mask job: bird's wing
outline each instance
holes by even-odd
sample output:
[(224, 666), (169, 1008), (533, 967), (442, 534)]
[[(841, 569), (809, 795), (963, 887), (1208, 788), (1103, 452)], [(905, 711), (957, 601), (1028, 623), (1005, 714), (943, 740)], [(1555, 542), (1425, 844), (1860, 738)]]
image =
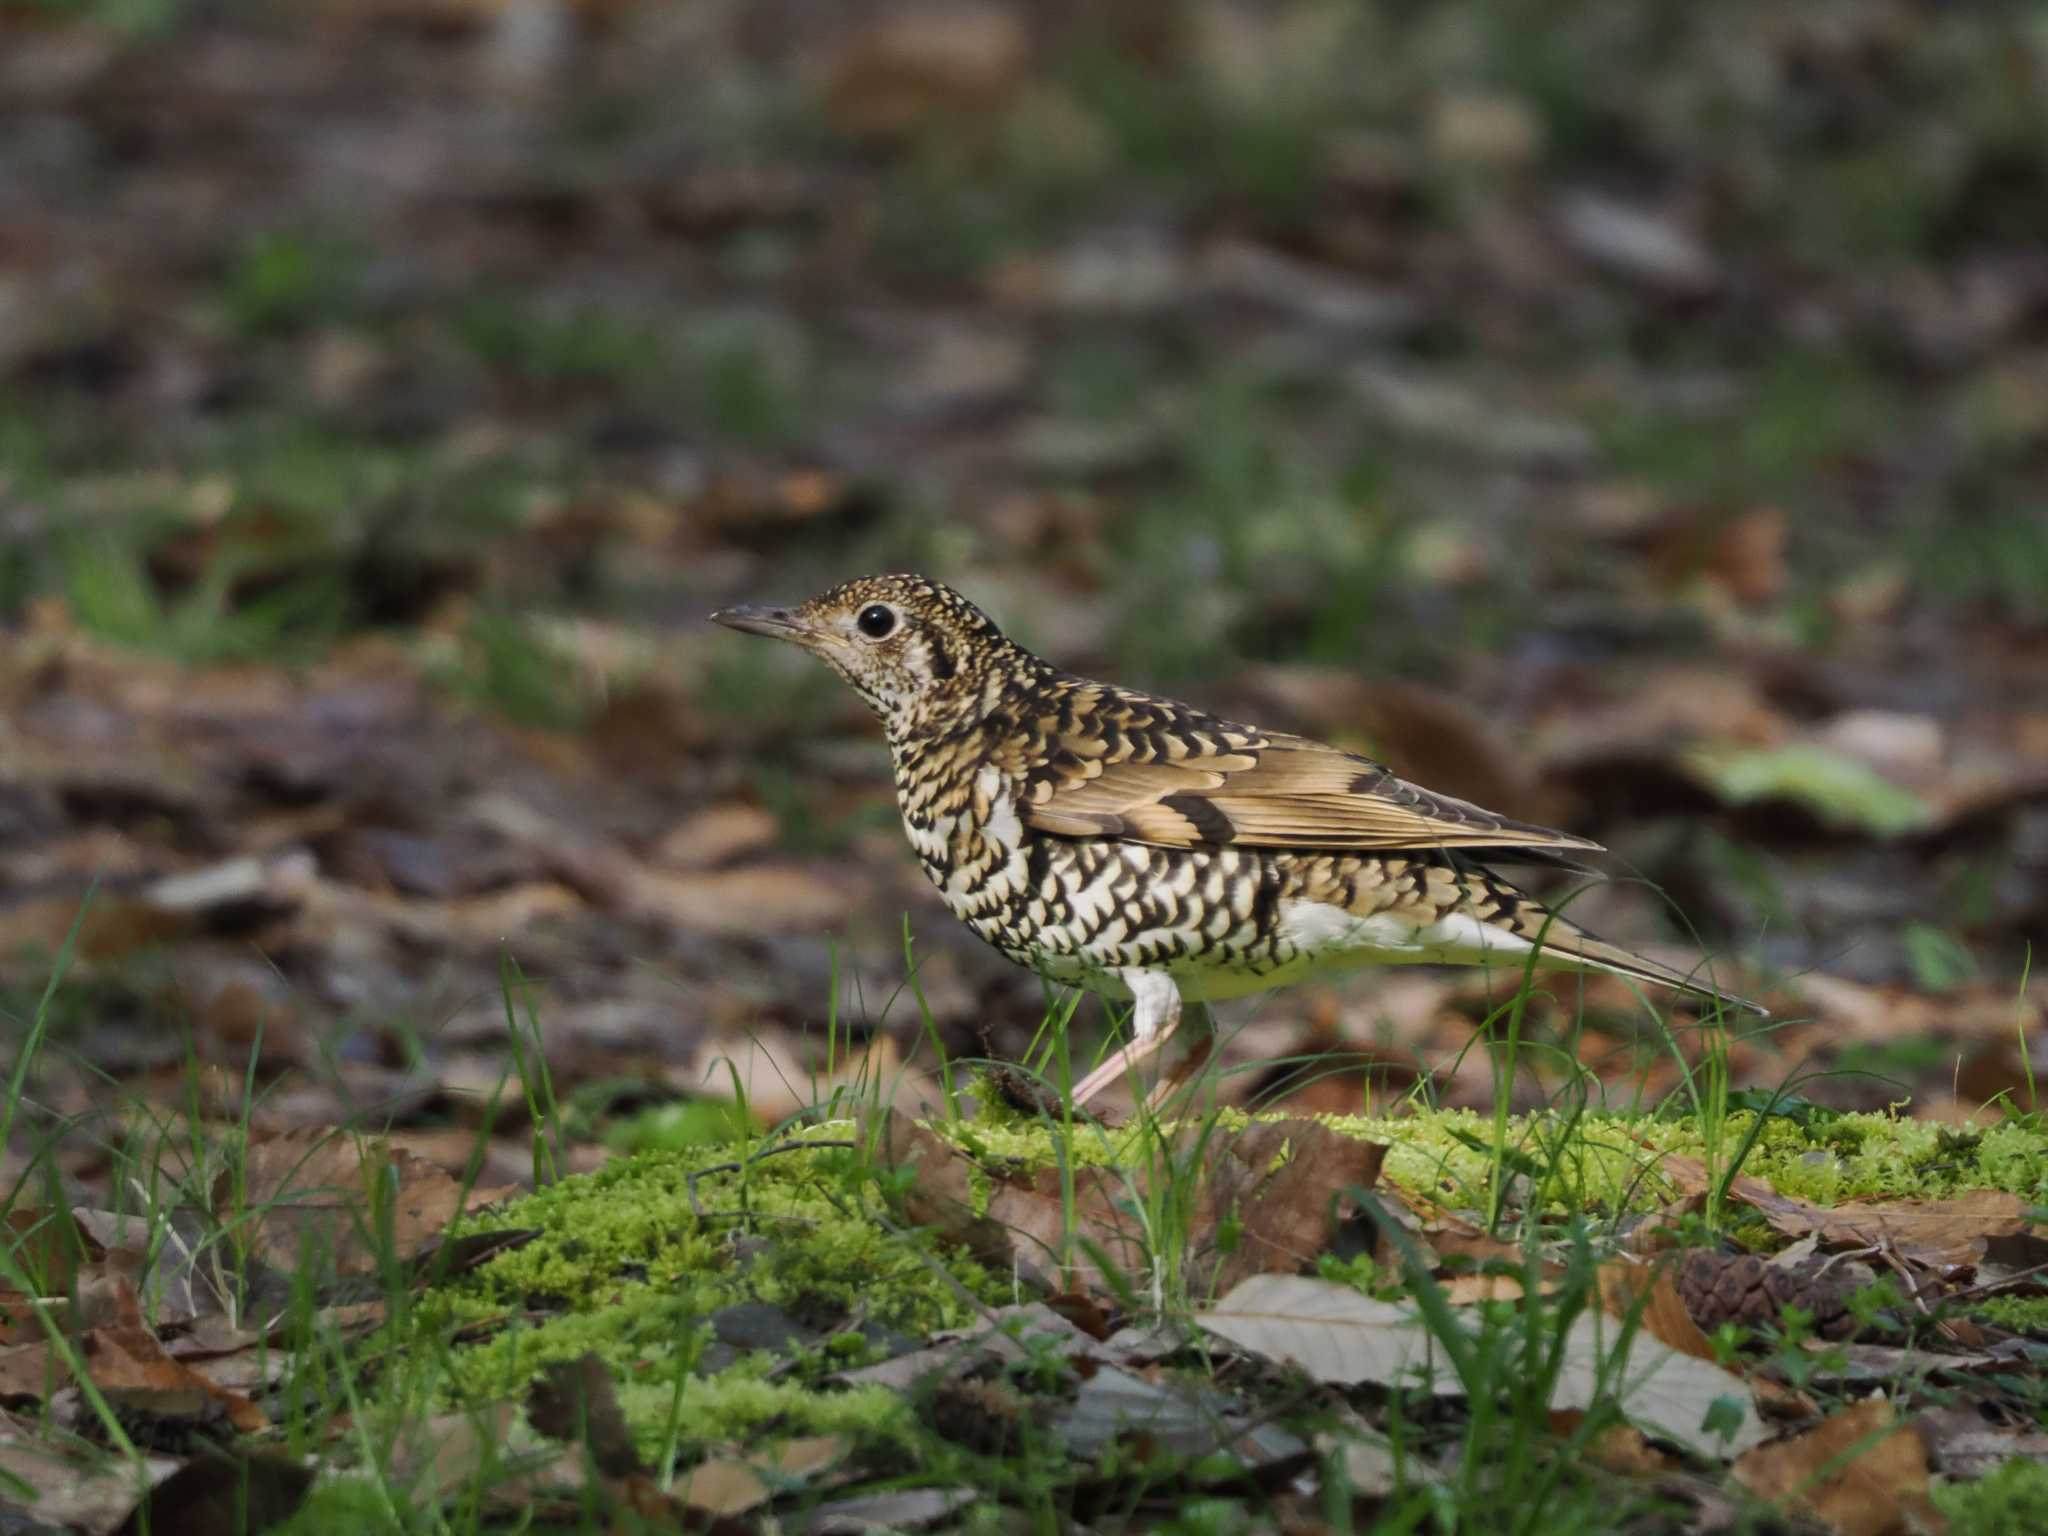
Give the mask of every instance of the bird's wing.
[[(1496, 815), (1478, 806), (1410, 784), (1369, 759), (1298, 737), (1273, 735), (1211, 719), (1158, 701), (1110, 696), (1099, 703), (1100, 719), (1085, 711), (1067, 712), (1044, 736), (1027, 774), (1022, 819), (1040, 831), (1069, 836), (1111, 836), (1159, 846), (1233, 845), (1325, 850), (1454, 848), (1599, 849), (1592, 841)], [(1150, 706), (1156, 712), (1117, 708), (1117, 704)]]

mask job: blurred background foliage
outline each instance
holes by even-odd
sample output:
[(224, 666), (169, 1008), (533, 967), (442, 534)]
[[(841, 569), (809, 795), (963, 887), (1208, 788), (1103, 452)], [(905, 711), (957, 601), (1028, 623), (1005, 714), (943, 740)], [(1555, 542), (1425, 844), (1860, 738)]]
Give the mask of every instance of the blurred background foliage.
[(318, 667), (369, 639), (396, 644), (446, 700), (598, 750), (636, 836), (731, 801), (767, 808), (790, 857), (889, 860), (887, 793), (852, 704), (819, 669), (702, 628), (715, 602), (794, 596), (878, 566), (942, 574), (1062, 664), (1356, 742), (1449, 789), (1593, 832), (1666, 889), (1686, 920), (1629, 886), (1588, 897), (1616, 935), (1703, 941), (1774, 978), (1819, 966), (1875, 983), (2015, 985), (2048, 915), (2048, 507), (2048, 13), (2024, 1), (1375, 0), (887, 3), (871, 0), (0, 0), (0, 614), (22, 640), (70, 634), (186, 664)]

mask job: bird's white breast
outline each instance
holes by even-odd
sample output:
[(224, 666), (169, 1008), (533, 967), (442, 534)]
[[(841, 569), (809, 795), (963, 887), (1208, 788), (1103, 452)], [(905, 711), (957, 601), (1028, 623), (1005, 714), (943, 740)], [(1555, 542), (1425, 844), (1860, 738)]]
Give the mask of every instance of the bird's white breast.
[(1020, 850), (1023, 839), (1023, 826), (1016, 808), (1014, 795), (996, 768), (989, 766), (981, 769), (977, 775), (975, 789), (977, 797), (986, 801), (989, 808), (983, 833), (1007, 853)]

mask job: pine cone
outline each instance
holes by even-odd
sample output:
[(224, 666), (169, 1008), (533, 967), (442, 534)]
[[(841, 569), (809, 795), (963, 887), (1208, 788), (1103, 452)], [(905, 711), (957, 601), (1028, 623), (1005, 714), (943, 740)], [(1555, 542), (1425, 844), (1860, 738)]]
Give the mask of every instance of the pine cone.
[(1696, 1248), (1685, 1253), (1675, 1277), (1678, 1294), (1696, 1323), (1708, 1331), (1727, 1321), (1748, 1328), (1780, 1325), (1783, 1308), (1794, 1305), (1813, 1315), (1815, 1336), (1832, 1341), (1853, 1339), (1861, 1325), (1847, 1303), (1866, 1281), (1852, 1266), (1839, 1265), (1824, 1272), (1825, 1260), (1812, 1256), (1792, 1266), (1777, 1265), (1755, 1254), (1727, 1254)]

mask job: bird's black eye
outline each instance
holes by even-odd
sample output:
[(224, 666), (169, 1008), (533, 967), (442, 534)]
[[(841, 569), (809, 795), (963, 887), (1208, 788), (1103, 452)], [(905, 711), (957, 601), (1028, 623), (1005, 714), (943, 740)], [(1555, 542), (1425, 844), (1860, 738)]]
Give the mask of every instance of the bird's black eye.
[(896, 613), (886, 605), (876, 603), (864, 607), (856, 617), (856, 625), (867, 636), (874, 639), (885, 638), (896, 626)]

